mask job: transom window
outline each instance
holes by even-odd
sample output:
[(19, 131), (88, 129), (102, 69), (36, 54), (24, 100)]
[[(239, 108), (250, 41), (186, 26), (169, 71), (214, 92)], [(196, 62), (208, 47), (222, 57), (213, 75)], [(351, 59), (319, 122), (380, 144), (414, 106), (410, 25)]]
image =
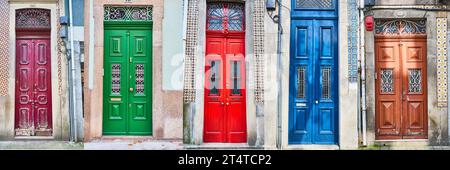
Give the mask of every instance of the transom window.
[(327, 9), (334, 8), (334, 4), (333, 0), (296, 0), (295, 4), (296, 6), (296, 8), (302, 8), (319, 9)]
[(223, 30), (234, 31), (240, 31), (240, 32), (244, 31), (245, 22), (244, 19), (244, 5), (240, 3), (209, 3), (208, 5), (207, 18), (207, 30), (212, 31), (219, 31)]

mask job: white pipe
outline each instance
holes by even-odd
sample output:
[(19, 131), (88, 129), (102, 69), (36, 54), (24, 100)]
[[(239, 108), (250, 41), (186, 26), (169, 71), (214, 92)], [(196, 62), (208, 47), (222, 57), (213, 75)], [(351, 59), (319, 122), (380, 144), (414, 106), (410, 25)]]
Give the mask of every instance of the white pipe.
[[(182, 32), (183, 30), (183, 36), (182, 34), (183, 41), (186, 41), (186, 37), (187, 23), (188, 6), (188, 0), (184, 0), (183, 5), (183, 28)], [(183, 53), (184, 55), (185, 47), (185, 43), (183, 43)]]
[(76, 75), (75, 68), (75, 61), (74, 42), (74, 35), (73, 26), (74, 28), (73, 19), (73, 9), (72, 0), (69, 0), (69, 23), (70, 41), (71, 51), (70, 49), (71, 55), (71, 62), (70, 60), (71, 66), (72, 90), (73, 116), (73, 121), (75, 129), (74, 127), (73, 129), (74, 133), (74, 141), (77, 141), (77, 116), (76, 117), (77, 111), (77, 107), (76, 92), (76, 88), (75, 73)]
[(88, 88), (92, 90), (93, 89), (94, 73), (93, 68), (94, 70), (94, 14), (93, 16), (94, 10), (94, 0), (90, 0), (89, 9), (89, 56), (88, 75)]
[(366, 81), (365, 58), (365, 37), (364, 18), (364, 0), (360, 0), (360, 7), (359, 11), (360, 19), (359, 26), (360, 24), (360, 47), (361, 67), (361, 105), (362, 133), (362, 144), (363, 146), (367, 146), (366, 132), (367, 130), (366, 125), (367, 127), (366, 116), (366, 109), (367, 111), (366, 102)]
[(282, 149), (282, 110), (281, 106), (282, 100), (281, 96), (282, 92), (282, 65), (281, 61), (282, 55), (282, 28), (281, 30), (282, 22), (282, 0), (278, 0), (278, 19), (279, 17), (278, 24), (278, 33), (277, 52), (277, 68), (278, 66), (277, 73), (277, 78), (279, 87), (278, 88), (277, 103), (278, 101), (277, 108), (277, 136), (276, 145), (278, 149)]

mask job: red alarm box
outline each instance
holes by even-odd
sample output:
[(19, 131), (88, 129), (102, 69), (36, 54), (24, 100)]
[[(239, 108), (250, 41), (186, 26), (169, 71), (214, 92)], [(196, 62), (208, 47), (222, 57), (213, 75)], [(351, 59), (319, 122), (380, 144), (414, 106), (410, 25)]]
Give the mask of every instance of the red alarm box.
[(372, 16), (366, 16), (365, 19), (365, 23), (366, 31), (373, 31), (374, 27), (374, 17)]

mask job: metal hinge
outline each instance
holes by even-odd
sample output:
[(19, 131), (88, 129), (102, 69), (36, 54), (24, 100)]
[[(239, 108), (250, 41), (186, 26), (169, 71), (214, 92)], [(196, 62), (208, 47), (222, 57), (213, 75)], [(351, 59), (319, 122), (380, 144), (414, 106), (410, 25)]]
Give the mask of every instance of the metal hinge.
[(132, 57), (130, 57), (129, 60), (130, 63), (132, 63)]
[(377, 80), (377, 72), (374, 72), (374, 79)]
[(101, 73), (103, 77), (104, 75), (104, 70), (103, 68), (101, 72), (103, 73)]

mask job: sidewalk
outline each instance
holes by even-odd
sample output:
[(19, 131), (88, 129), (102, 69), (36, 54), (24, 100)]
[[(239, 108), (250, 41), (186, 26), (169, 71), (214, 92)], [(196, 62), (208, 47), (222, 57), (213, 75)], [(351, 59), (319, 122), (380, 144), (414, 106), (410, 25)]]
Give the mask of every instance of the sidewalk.
[(89, 142), (84, 143), (84, 146), (85, 150), (177, 150), (184, 149), (182, 141), (176, 140), (171, 141), (167, 140), (141, 140), (121, 139), (117, 139), (113, 140), (97, 140)]
[(422, 147), (415, 146), (411, 146), (401, 147), (395, 146), (397, 147), (385, 146), (370, 146), (366, 147), (361, 147), (358, 149), (363, 150), (450, 150), (450, 146), (420, 146)]
[(0, 141), (0, 150), (83, 150), (83, 143), (76, 143), (65, 141)]

